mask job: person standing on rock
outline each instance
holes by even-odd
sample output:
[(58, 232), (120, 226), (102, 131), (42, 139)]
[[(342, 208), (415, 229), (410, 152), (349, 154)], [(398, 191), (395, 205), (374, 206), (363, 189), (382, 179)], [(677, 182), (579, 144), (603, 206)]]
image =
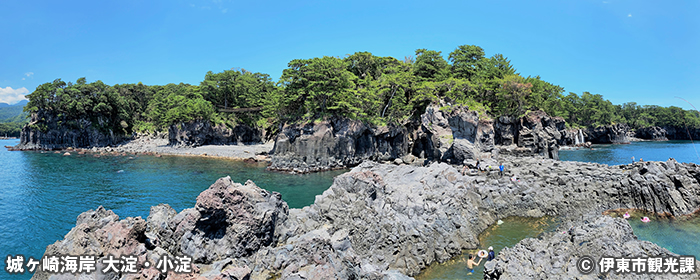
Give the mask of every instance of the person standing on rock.
[(479, 262), (476, 262), (474, 261), (476, 256), (469, 254), (469, 260), (467, 261), (468, 271), (469, 269), (468, 275), (470, 275), (474, 273), (474, 266), (479, 266), (480, 262), (484, 259), (482, 258), (484, 257), (480, 258)]
[(634, 165), (635, 161), (635, 157), (634, 156), (630, 157), (632, 158), (632, 162)]
[(503, 175), (504, 168), (504, 164), (502, 163), (500, 163), (499, 168), (499, 174), (501, 178)]

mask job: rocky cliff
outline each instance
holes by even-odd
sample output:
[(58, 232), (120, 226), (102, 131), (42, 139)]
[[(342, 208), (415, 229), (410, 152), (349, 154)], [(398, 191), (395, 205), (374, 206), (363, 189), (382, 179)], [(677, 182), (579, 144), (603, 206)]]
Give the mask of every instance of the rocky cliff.
[(41, 112), (32, 114), (30, 123), (22, 128), (20, 139), (20, 144), (13, 148), (17, 150), (47, 150), (64, 149), (70, 147), (101, 147), (113, 145), (121, 141), (124, 137), (119, 133), (109, 130), (104, 130), (97, 128), (101, 124), (84, 119), (79, 120), (68, 123), (61, 123), (57, 117), (51, 114)]
[[(462, 253), (463, 249), (478, 248), (478, 234), (495, 221), (508, 216), (558, 216), (578, 228), (582, 227), (581, 218), (592, 221), (607, 209), (632, 208), (671, 215), (687, 215), (700, 209), (700, 167), (694, 164), (680, 164), (671, 159), (665, 162), (647, 162), (615, 167), (589, 163), (561, 162), (543, 158), (502, 156), (499, 160), (507, 163), (507, 175), (501, 178), (495, 173), (480, 173), (473, 176), (463, 176), (460, 171), (445, 163), (434, 163), (427, 167), (399, 166), (365, 162), (348, 173), (338, 176), (332, 186), (316, 199), (313, 205), (299, 209), (289, 209), (277, 193), (262, 190), (249, 181), (244, 185), (234, 183), (228, 178), (221, 179), (198, 197), (195, 207), (178, 212), (165, 205), (153, 207), (148, 219), (128, 218), (121, 220), (109, 211), (102, 209), (81, 214), (74, 229), (61, 241), (47, 247), (46, 254), (95, 254), (101, 259), (110, 254), (130, 254), (138, 256), (139, 264), (149, 259), (153, 264), (165, 255), (190, 254), (195, 260), (190, 274), (162, 273), (154, 268), (138, 267), (138, 274), (115, 273), (106, 277), (113, 279), (157, 279), (167, 276), (173, 279), (194, 279), (201, 276), (213, 279), (268, 279), (275, 276), (284, 279), (408, 279), (433, 262), (442, 262)], [(624, 229), (613, 229), (613, 238), (627, 235)], [(37, 273), (33, 279), (46, 279), (49, 274)], [(649, 243), (639, 244), (643, 248), (653, 248)], [(104, 277), (94, 274), (85, 276), (95, 279)], [(562, 279), (572, 271), (558, 273)], [(574, 257), (583, 251), (571, 250)]]
[(662, 128), (666, 131), (666, 135), (668, 139), (673, 140), (700, 140), (700, 128), (673, 127), (666, 127)]
[(407, 128), (390, 126), (374, 127), (356, 120), (344, 119), (331, 119), (312, 123), (285, 125), (276, 138), (270, 169), (276, 170), (302, 172), (310, 172), (355, 166), (365, 160), (385, 161), (399, 158), (407, 154), (408, 148)]
[(168, 131), (169, 137), (169, 144), (173, 146), (185, 146), (192, 147), (206, 145), (225, 145), (248, 144), (256, 144), (265, 141), (265, 136), (262, 131), (243, 124), (240, 124), (232, 128), (222, 124), (215, 125), (208, 121), (192, 121), (184, 123), (174, 124), (170, 126)]
[(599, 126), (594, 128), (590, 128), (586, 131), (585, 135), (585, 139), (595, 144), (626, 144), (630, 143), (630, 139), (628, 137), (628, 133), (630, 129), (628, 125), (620, 123), (612, 125), (604, 126)]
[[(430, 105), (417, 123), (409, 123), (404, 126), (373, 127), (354, 120), (342, 119), (327, 120), (310, 124), (300, 124), (286, 125), (277, 137), (270, 169), (288, 171), (307, 172), (355, 166), (364, 160), (389, 161), (399, 159), (410, 164), (416, 157), (418, 163), (435, 161), (459, 164), (469, 160), (495, 157), (501, 150), (507, 153), (519, 155), (540, 155), (558, 160), (558, 149), (560, 145), (574, 141), (568, 138), (574, 136), (567, 133), (564, 120), (560, 118), (551, 117), (540, 111), (531, 112), (521, 118), (500, 117), (496, 121), (460, 105), (439, 107), (435, 105)], [(506, 149), (501, 149), (503, 146), (513, 146)]]
[(666, 130), (660, 127), (654, 126), (652, 127), (647, 127), (636, 129), (634, 133), (634, 137), (647, 140), (661, 141), (665, 141), (668, 140)]

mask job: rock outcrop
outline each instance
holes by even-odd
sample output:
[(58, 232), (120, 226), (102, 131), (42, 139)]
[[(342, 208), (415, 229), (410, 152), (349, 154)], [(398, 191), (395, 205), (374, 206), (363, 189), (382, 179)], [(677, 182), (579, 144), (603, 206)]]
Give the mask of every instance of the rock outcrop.
[(248, 144), (255, 144), (263, 142), (265, 138), (262, 131), (243, 124), (240, 124), (232, 128), (222, 124), (214, 125), (209, 121), (190, 121), (192, 122), (174, 124), (169, 127), (169, 144), (173, 146), (182, 146), (193, 147), (205, 145), (225, 145)]
[(562, 132), (566, 132), (565, 122), (563, 118), (557, 117), (551, 117), (542, 111), (535, 111), (527, 114), (523, 117), (520, 120), (517, 142), (519, 147), (527, 148), (534, 154), (538, 154), (548, 158), (559, 159), (558, 152), (559, 146), (562, 141)]
[(71, 122), (71, 124), (65, 124), (59, 125), (59, 118), (51, 114), (41, 112), (32, 114), (30, 123), (22, 128), (20, 139), (20, 144), (13, 148), (16, 150), (51, 150), (64, 149), (70, 147), (102, 147), (116, 144), (123, 140), (124, 136), (109, 130), (105, 131), (97, 128), (95, 124), (89, 120), (83, 119)]
[(662, 128), (666, 131), (666, 135), (669, 140), (700, 140), (700, 128), (684, 127), (677, 127), (673, 126), (671, 127), (666, 127)]
[[(412, 159), (418, 158), (417, 163), (430, 162), (434, 161), (461, 164), (471, 160), (494, 157), (502, 150), (513, 155), (540, 155), (557, 160), (559, 146), (569, 141), (563, 118), (551, 117), (541, 111), (531, 112), (522, 118), (500, 117), (496, 121), (460, 105), (439, 107), (431, 104), (422, 115), (419, 123), (409, 123), (404, 126), (373, 127), (358, 121), (346, 119), (337, 119), (305, 124), (286, 125), (277, 137), (272, 157), (270, 169), (283, 171), (308, 172), (355, 166), (364, 160), (391, 161), (398, 159), (407, 163), (404, 157), (410, 155)], [(506, 149), (500, 149), (504, 146), (514, 146)]]
[(492, 121), (479, 116), (478, 112), (469, 110), (465, 107), (457, 106), (441, 109), (434, 105), (426, 107), (426, 112), (421, 115), (420, 127), (415, 134), (414, 146), (410, 149), (413, 155), (433, 161), (452, 162), (460, 164), (465, 160), (480, 158), (482, 154), (491, 152), (495, 147)]
[(290, 124), (283, 127), (276, 139), (270, 169), (275, 170), (301, 172), (312, 172), (354, 166), (366, 160), (385, 161), (396, 159), (406, 155), (408, 150), (408, 140), (406, 128), (392, 126), (374, 127), (359, 121), (344, 118), (327, 120), (305, 124)]
[(604, 126), (600, 126), (593, 128), (589, 128), (586, 133), (586, 140), (594, 144), (627, 144), (631, 142), (627, 135), (630, 130), (629, 126), (625, 124), (619, 123), (612, 125)]
[(654, 126), (650, 127), (646, 127), (637, 129), (635, 131), (634, 137), (647, 140), (661, 141), (665, 141), (668, 140), (666, 130), (660, 127)]
[[(616, 273), (615, 269), (601, 273), (601, 265), (595, 265), (595, 270), (586, 275), (582, 275), (577, 268), (577, 263), (582, 256), (594, 256), (596, 264), (601, 256), (618, 258), (623, 257), (627, 259), (644, 258), (646, 271), (646, 257), (658, 257), (679, 256), (651, 242), (638, 240), (628, 222), (621, 218), (613, 218), (606, 216), (600, 216), (591, 221), (574, 226), (565, 231), (550, 232), (539, 238), (529, 238), (521, 241), (512, 248), (504, 248), (495, 260), (485, 264), (485, 279), (548, 279), (552, 278), (563, 279), (649, 279), (653, 274), (623, 273)], [(654, 274), (653, 279), (699, 279), (700, 273), (690, 274)], [(695, 266), (700, 268), (700, 262), (696, 262)]]
[[(408, 279), (433, 262), (442, 262), (479, 245), (477, 237), (487, 226), (502, 218), (515, 215), (537, 217), (544, 215), (559, 216), (580, 228), (580, 218), (592, 221), (604, 210), (630, 208), (668, 215), (688, 215), (700, 209), (700, 167), (694, 164), (680, 164), (671, 159), (665, 162), (647, 162), (613, 167), (591, 163), (561, 162), (540, 157), (519, 157), (501, 156), (507, 167), (505, 176), (500, 177), (496, 172), (465, 176), (452, 166), (442, 163), (434, 163), (426, 167), (400, 166), (365, 162), (345, 174), (338, 176), (332, 186), (316, 199), (314, 204), (300, 209), (288, 209), (277, 193), (262, 190), (249, 181), (244, 185), (234, 183), (228, 178), (221, 179), (198, 197), (196, 207), (177, 213), (166, 205), (155, 206), (146, 221), (139, 218), (120, 219), (103, 208), (80, 215), (76, 227), (67, 234), (65, 239), (47, 247), (47, 254), (67, 254), (90, 253), (101, 258), (109, 254), (130, 254), (138, 256), (140, 262), (147, 260), (156, 261), (164, 255), (188, 254), (195, 259), (190, 277), (224, 278), (236, 275), (237, 279), (268, 279), (275, 276), (284, 279)], [(139, 267), (138, 274), (117, 274), (106, 277), (129, 279), (148, 275), (154, 279), (166, 276), (151, 268)], [(626, 242), (624, 228), (622, 233), (610, 235)], [(38, 273), (34, 279), (45, 279), (47, 275)], [(167, 276), (185, 278), (184, 274), (167, 274)]]

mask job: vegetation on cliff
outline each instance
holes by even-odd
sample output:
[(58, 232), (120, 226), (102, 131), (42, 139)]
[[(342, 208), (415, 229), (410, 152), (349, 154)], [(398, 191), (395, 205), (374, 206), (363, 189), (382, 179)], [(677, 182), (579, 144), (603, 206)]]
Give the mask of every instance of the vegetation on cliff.
[[(523, 76), (517, 72), (508, 59), (499, 53), (487, 58), (483, 49), (473, 45), (461, 45), (445, 57), (440, 51), (421, 49), (401, 60), (391, 57), (379, 57), (367, 52), (358, 52), (343, 58), (326, 56), (318, 58), (292, 60), (276, 84), (267, 74), (250, 72), (243, 69), (226, 70), (218, 73), (208, 72), (199, 85), (175, 84), (150, 86), (139, 83), (109, 86), (100, 81), (89, 83), (83, 77), (74, 83), (58, 80), (40, 85), (29, 97), (29, 102), (25, 109), (29, 113), (51, 114), (60, 124), (78, 128), (86, 120), (99, 129), (127, 134), (148, 131), (165, 131), (172, 124), (196, 120), (204, 120), (233, 127), (239, 123), (274, 133), (283, 122), (310, 121), (331, 116), (347, 117), (375, 124), (402, 123), (418, 117), (428, 105), (442, 100), (449, 105), (466, 104), (470, 108), (494, 116), (521, 116), (529, 111), (542, 110), (550, 115), (564, 117), (570, 126), (593, 126), (627, 122), (632, 128), (652, 126), (700, 127), (700, 116), (697, 111), (688, 111), (677, 107), (639, 106), (634, 102), (616, 106), (598, 94), (585, 93), (564, 95), (564, 88), (545, 81), (538, 76)], [(32, 125), (39, 129), (43, 128), (40, 119)]]
[(23, 112), (23, 108), (27, 101), (23, 101), (16, 104), (11, 105), (4, 103), (0, 103), (0, 137), (20, 137), (21, 128), (27, 123), (27, 114)]

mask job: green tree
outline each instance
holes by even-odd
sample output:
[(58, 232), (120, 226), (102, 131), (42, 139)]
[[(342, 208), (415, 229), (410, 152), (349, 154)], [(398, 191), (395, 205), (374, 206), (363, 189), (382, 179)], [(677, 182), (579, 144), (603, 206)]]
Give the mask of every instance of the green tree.
[(452, 73), (457, 78), (469, 79), (470, 81), (474, 81), (479, 71), (481, 71), (484, 66), (485, 55), (484, 51), (481, 47), (473, 45), (462, 45), (449, 54), (449, 59), (452, 63)]
[(293, 60), (288, 64), (289, 68), (284, 70), (280, 82), (284, 89), (284, 95), (281, 99), (283, 110), (292, 119), (301, 117), (312, 118), (332, 115), (354, 117), (358, 114), (355, 87), (356, 76), (347, 70), (347, 65), (343, 60), (333, 57), (324, 56), (324, 58), (302, 59)]
[(442, 57), (441, 52), (432, 50), (420, 49), (415, 51), (416, 57), (415, 63), (413, 65), (414, 70), (413, 71), (416, 76), (424, 80), (433, 81), (442, 81), (450, 76), (449, 65), (446, 60)]

